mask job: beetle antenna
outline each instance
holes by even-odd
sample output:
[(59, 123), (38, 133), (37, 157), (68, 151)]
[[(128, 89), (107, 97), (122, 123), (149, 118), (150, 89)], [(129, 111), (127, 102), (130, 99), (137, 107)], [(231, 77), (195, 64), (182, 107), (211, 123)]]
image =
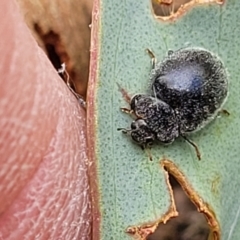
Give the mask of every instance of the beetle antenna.
[(196, 154), (198, 158), (198, 160), (201, 160), (201, 154), (197, 145), (192, 141), (185, 136), (183, 135), (180, 136), (185, 139), (189, 144), (193, 146), (196, 152)]
[(117, 128), (117, 131), (121, 131), (125, 134), (129, 134), (131, 131), (131, 129), (119, 128)]

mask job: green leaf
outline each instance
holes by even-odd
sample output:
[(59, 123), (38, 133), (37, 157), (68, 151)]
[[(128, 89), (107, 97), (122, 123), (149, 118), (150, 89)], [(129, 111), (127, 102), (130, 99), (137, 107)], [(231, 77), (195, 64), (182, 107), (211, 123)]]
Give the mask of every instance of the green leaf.
[[(147, 223), (156, 223), (164, 220), (163, 216), (166, 212), (175, 214), (171, 207), (171, 198), (166, 179), (166, 171), (161, 166), (165, 166), (169, 173), (174, 175), (200, 211), (209, 214), (208, 219), (214, 233), (211, 239), (219, 239), (218, 223), (222, 239), (230, 240), (240, 239), (240, 190), (239, 185), (240, 159), (240, 109), (239, 105), (240, 73), (240, 23), (239, 19), (240, 7), (240, 0), (229, 0), (223, 5), (212, 4), (196, 6), (174, 21), (164, 22), (153, 17), (150, 0), (142, 0), (136, 1), (102, 0), (100, 4), (96, 0), (93, 18), (93, 28), (90, 78), (88, 96), (88, 140), (92, 164), (91, 171), (91, 182), (93, 191), (94, 217), (93, 231), (94, 239), (132, 239), (125, 231), (130, 226), (140, 226)], [(150, 83), (149, 76), (151, 68), (150, 60), (145, 48), (151, 48), (159, 60), (163, 59), (169, 51), (191, 46), (205, 48), (219, 55), (228, 70), (230, 82), (229, 97), (224, 107), (230, 112), (230, 116), (221, 115), (202, 130), (190, 136), (193, 141), (197, 143), (202, 154), (202, 160), (198, 161), (193, 148), (182, 139), (177, 139), (173, 144), (166, 146), (156, 143), (152, 149), (153, 161), (149, 161), (148, 155), (127, 136), (116, 130), (120, 127), (129, 127), (132, 120), (130, 116), (121, 112), (120, 107), (128, 107), (120, 91), (117, 84), (127, 90), (130, 95), (148, 92)]]

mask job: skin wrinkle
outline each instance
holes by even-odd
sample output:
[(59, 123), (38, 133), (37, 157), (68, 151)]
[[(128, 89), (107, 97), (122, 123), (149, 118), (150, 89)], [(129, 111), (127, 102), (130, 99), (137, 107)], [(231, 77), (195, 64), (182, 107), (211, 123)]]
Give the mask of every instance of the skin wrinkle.
[[(80, 169), (83, 169), (80, 171), (78, 172), (80, 173), (79, 176), (81, 173), (81, 177), (84, 173), (83, 171), (81, 171), (84, 170), (84, 169), (81, 165)], [(51, 164), (50, 166), (45, 169), (52, 169), (53, 166), (54, 168), (54, 164)], [(54, 138), (53, 145), (53, 146), (50, 145), (50, 149), (51, 148), (54, 146), (56, 146), (55, 140)], [(24, 222), (22, 222), (21, 225), (27, 225), (29, 224), (24, 224)], [(61, 141), (60, 139), (59, 144), (62, 144), (62, 140)], [(43, 181), (49, 183), (47, 179), (45, 180)], [(31, 237), (33, 236), (29, 235), (29, 236), (27, 235), (31, 240)], [(66, 151), (63, 153), (67, 155), (67, 151)], [(44, 207), (45, 209), (49, 209), (49, 207)], [(56, 157), (55, 158), (58, 162), (58, 157)], [(79, 152), (79, 154), (83, 155), (83, 153)], [(46, 156), (46, 160), (48, 157), (52, 157), (50, 156)], [(44, 214), (39, 215), (44, 217)], [(51, 152), (48, 154), (50, 155), (53, 153)], [(59, 198), (59, 200), (62, 198), (57, 197), (58, 200)], [(59, 187), (59, 189), (63, 188), (64, 187)], [(70, 129), (66, 128), (64, 129), (68, 130)], [(37, 187), (34, 187), (33, 192), (34, 190)], [(77, 199), (77, 202), (79, 202), (79, 199)], [(59, 177), (60, 176), (57, 176), (57, 180)], [(15, 237), (16, 237), (14, 234), (13, 240), (14, 238)], [(86, 160), (86, 156), (85, 154), (85, 158)], [(70, 167), (71, 169), (71, 165), (69, 165)], [(48, 238), (49, 236), (51, 240), (51, 238), (49, 235)], [(41, 192), (40, 195), (42, 195)], [(63, 156), (66, 157), (68, 156)], [(82, 178), (77, 178), (80, 179)], [(86, 170), (85, 173), (86, 174)], [(41, 174), (43, 174), (42, 172)], [(34, 205), (33, 203), (32, 205)], [(70, 237), (69, 239), (71, 239)], [(41, 170), (41, 167), (40, 168)], [(41, 180), (42, 182), (42, 179)], [(80, 183), (81, 185), (81, 182)], [(39, 222), (39, 219), (38, 220)]]
[(86, 141), (85, 132), (85, 112), (79, 105), (76, 100), (56, 73), (44, 54), (37, 46), (25, 25), (14, 2), (10, 0), (2, 3), (0, 10), (4, 12), (0, 17), (4, 16), (0, 29), (0, 33), (3, 37), (0, 46), (0, 50), (3, 56), (0, 60), (0, 70), (1, 76), (0, 80), (5, 83), (1, 84), (0, 93), (0, 190), (1, 194), (0, 201), (0, 240), (5, 239), (11, 240), (20, 239), (67, 239), (90, 239), (91, 221), (91, 212), (87, 171)]

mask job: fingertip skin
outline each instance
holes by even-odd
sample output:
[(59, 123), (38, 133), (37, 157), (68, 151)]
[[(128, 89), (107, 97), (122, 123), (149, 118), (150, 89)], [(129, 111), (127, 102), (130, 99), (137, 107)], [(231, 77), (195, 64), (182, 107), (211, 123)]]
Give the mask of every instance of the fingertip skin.
[(0, 163), (0, 239), (35, 239), (36, 235), (41, 239), (89, 239), (91, 213), (87, 172), (87, 164), (85, 126), (85, 110), (81, 108), (76, 100), (60, 78), (41, 49), (37, 45), (25, 24), (17, 6), (13, 0), (1, 2), (0, 15), (1, 20), (0, 29), (1, 38), (0, 47), (1, 56), (0, 61)]

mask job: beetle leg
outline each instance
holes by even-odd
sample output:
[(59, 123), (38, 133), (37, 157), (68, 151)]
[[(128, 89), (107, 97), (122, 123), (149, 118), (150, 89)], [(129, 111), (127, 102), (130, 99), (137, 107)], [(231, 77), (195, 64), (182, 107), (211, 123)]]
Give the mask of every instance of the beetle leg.
[(148, 146), (143, 149), (145, 150), (150, 161), (152, 161), (153, 160), (151, 152), (151, 148)]
[(133, 110), (123, 107), (121, 108), (120, 108), (122, 112), (129, 114), (134, 114)]
[(227, 116), (230, 116), (230, 112), (229, 111), (225, 109), (222, 109), (218, 112), (221, 114), (223, 114)]
[(183, 137), (189, 144), (193, 146), (196, 152), (196, 154), (198, 158), (198, 160), (201, 160), (201, 154), (199, 150), (197, 145), (192, 141), (185, 136), (183, 135), (180, 136)]
[(152, 69), (154, 69), (156, 65), (157, 59), (152, 51), (152, 49), (151, 51), (148, 47), (146, 50), (149, 55), (151, 58)]

